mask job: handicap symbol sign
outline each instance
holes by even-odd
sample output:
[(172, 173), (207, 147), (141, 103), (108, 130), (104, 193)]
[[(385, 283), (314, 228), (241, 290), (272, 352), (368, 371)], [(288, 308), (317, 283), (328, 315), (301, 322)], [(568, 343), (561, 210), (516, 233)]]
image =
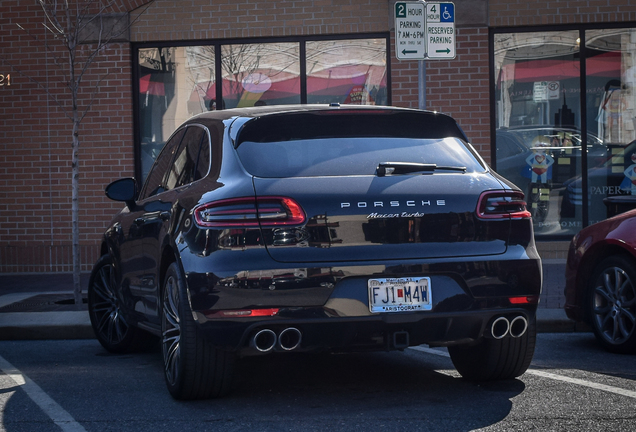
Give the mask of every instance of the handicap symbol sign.
[(454, 4), (452, 3), (440, 3), (440, 22), (454, 22)]

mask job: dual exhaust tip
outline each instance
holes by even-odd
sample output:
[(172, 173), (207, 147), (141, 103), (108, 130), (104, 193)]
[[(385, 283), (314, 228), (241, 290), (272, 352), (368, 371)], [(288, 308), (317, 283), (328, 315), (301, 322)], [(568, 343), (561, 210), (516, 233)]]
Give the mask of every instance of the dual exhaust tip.
[(250, 345), (258, 351), (265, 353), (275, 349), (280, 349), (284, 351), (290, 351), (299, 347), (302, 339), (302, 333), (296, 328), (290, 327), (283, 330), (278, 334), (270, 329), (263, 329), (257, 332), (252, 339)]
[(510, 320), (507, 318), (502, 316), (494, 319), (490, 327), (490, 336), (496, 339), (501, 339), (507, 336), (510, 336), (514, 338), (518, 338), (524, 335), (528, 327), (528, 320), (523, 316), (519, 315)]

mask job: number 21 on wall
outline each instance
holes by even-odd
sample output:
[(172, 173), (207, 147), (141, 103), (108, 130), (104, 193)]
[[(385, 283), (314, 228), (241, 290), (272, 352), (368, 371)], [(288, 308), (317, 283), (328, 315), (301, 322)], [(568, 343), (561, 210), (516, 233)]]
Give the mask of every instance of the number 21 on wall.
[(10, 86), (11, 84), (11, 75), (9, 74), (6, 75), (0, 74), (0, 86)]

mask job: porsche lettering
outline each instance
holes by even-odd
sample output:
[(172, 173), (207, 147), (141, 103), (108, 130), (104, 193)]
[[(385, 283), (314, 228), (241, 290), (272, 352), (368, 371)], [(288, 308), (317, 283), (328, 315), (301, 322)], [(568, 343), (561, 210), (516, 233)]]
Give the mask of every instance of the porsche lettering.
[(447, 201), (443, 200), (417, 200), (397, 201), (393, 200), (387, 202), (383, 201), (365, 202), (367, 201), (353, 202), (345, 202), (341, 203), (341, 208), (374, 208), (397, 207), (404, 205), (408, 207), (415, 207), (419, 206), (423, 207), (430, 206), (445, 206)]

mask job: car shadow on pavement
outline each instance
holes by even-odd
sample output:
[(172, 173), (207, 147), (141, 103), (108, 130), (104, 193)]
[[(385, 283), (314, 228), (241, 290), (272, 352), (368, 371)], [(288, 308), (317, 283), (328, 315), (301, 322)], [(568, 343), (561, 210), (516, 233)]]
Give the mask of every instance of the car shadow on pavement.
[[(390, 431), (396, 426), (417, 421), (422, 430), (471, 430), (495, 424), (505, 418), (512, 408), (511, 399), (523, 392), (526, 387), (521, 380), (513, 380), (480, 384), (472, 383), (461, 378), (448, 358), (438, 358), (406, 350), (405, 352), (332, 355), (326, 354), (291, 354), (244, 358), (237, 363), (234, 391), (228, 398), (244, 406), (266, 403), (275, 412), (283, 413), (291, 409), (295, 414), (306, 418), (355, 419), (362, 424), (386, 424)], [(293, 400), (293, 407), (288, 406)]]
[[(511, 415), (514, 399), (527, 389), (522, 379), (480, 384), (469, 382), (459, 377), (449, 358), (408, 349), (403, 352), (334, 355), (293, 353), (242, 358), (237, 363), (232, 394), (219, 399), (196, 401), (177, 401), (171, 398), (165, 386), (161, 354), (156, 345), (151, 351), (123, 354), (108, 354), (95, 340), (71, 341), (4, 341), (2, 351), (8, 360), (36, 382), (78, 420), (104, 430), (105, 425), (113, 426), (112, 430), (155, 431), (159, 430), (270, 431), (438, 431), (469, 431), (497, 424)], [(5, 405), (2, 430), (14, 431), (23, 430), (23, 415), (26, 408), (40, 412), (24, 392), (14, 392)], [(34, 415), (35, 421), (51, 421)]]

